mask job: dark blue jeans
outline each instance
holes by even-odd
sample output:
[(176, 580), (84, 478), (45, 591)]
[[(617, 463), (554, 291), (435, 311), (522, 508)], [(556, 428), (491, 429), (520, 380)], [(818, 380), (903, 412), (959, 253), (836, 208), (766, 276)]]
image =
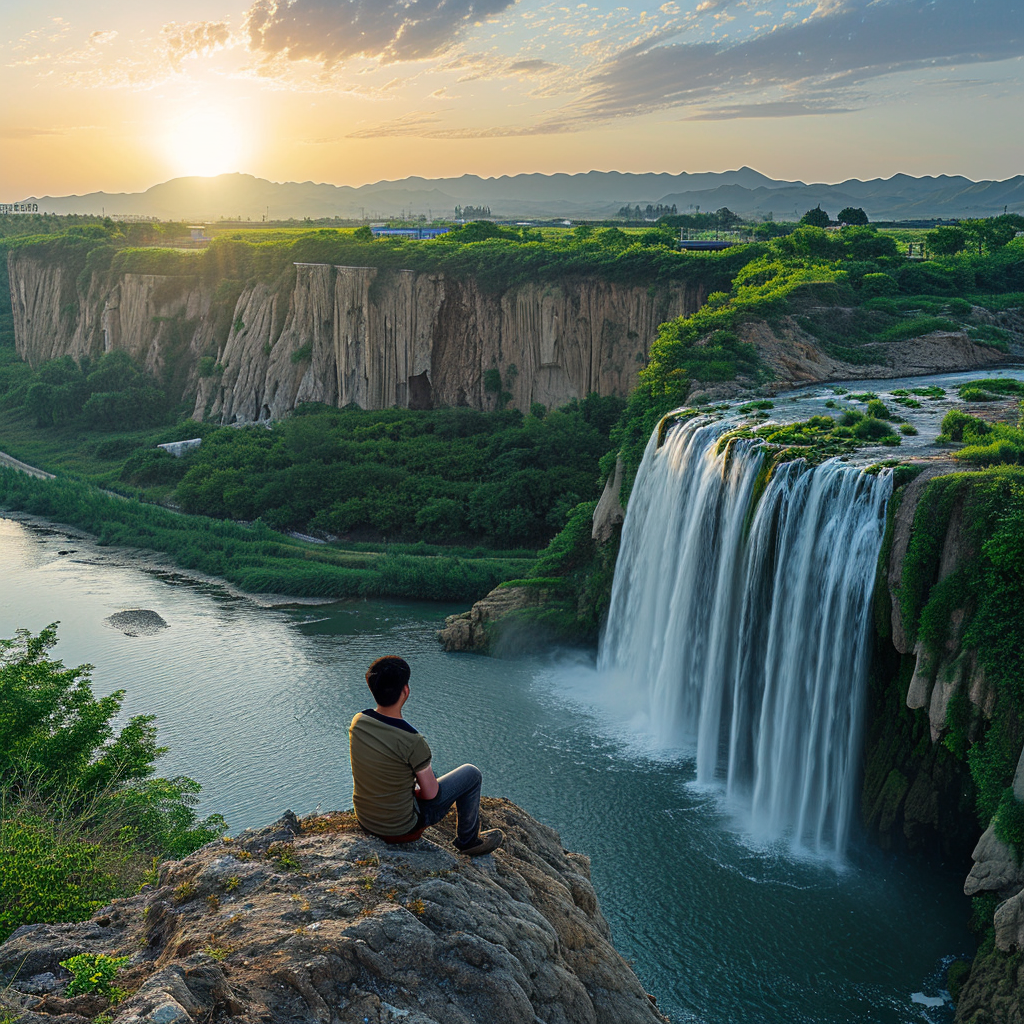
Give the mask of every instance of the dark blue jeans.
[(482, 778), (480, 770), (471, 764), (466, 764), (438, 778), (438, 794), (431, 800), (416, 800), (426, 826), (435, 824), (443, 819), (454, 804), (457, 812), (457, 846), (467, 846), (477, 838), (479, 830), (479, 812)]

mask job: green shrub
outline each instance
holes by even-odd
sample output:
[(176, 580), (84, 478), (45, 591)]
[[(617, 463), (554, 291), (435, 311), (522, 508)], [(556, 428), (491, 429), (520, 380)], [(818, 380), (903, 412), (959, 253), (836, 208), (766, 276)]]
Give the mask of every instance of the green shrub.
[(867, 415), (882, 420), (891, 420), (896, 418), (880, 399), (872, 399), (867, 404)]
[(110, 997), (118, 993), (112, 983), (118, 971), (129, 962), (129, 956), (114, 958), (104, 954), (95, 954), (82, 953), (59, 963), (72, 974), (72, 979), (66, 987), (65, 996), (69, 998), (82, 993), (95, 993), (103, 996)]
[(899, 284), (890, 274), (874, 272), (865, 274), (861, 279), (861, 294), (866, 298), (874, 298), (896, 294), (899, 290)]
[(886, 421), (869, 416), (860, 420), (853, 428), (854, 436), (864, 441), (877, 440), (881, 441), (891, 438), (898, 441), (894, 433), (892, 425)]
[(0, 942), (22, 924), (44, 921), (76, 921), (85, 919), (115, 895), (128, 895), (137, 885), (144, 866), (140, 863), (132, 869), (133, 854), (117, 843), (117, 834), (98, 835), (78, 821), (54, 823), (52, 806), (44, 804), (34, 813), (8, 795), (0, 817), (0, 859), (4, 867), (0, 874)]
[(1012, 787), (1007, 787), (1002, 794), (995, 817), (994, 827), (996, 836), (1003, 842), (1013, 846), (1016, 852), (1018, 864), (1024, 856), (1024, 804), (1017, 800)]
[(187, 777), (154, 778), (154, 763), (166, 750), (157, 746), (152, 716), (134, 716), (115, 733), (113, 723), (121, 711), (123, 690), (96, 699), (91, 690), (87, 665), (69, 669), (47, 656), (57, 639), (54, 625), (36, 635), (20, 629), (14, 638), (0, 641), (0, 748), (0, 844), (5, 871), (0, 872), (0, 940), (24, 922), (82, 919), (110, 898), (130, 892), (155, 856), (183, 856), (222, 833), (227, 826), (218, 814), (200, 821), (194, 809), (199, 785)]

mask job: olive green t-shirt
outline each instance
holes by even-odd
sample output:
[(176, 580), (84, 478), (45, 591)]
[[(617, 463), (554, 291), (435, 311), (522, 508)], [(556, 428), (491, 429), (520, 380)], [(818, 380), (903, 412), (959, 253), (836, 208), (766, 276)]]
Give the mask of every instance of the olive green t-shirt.
[(353, 804), (359, 822), (367, 830), (380, 836), (398, 836), (405, 835), (417, 828), (418, 812), (413, 793), (416, 773), (431, 764), (432, 753), (425, 738), (403, 719), (394, 719), (369, 710), (355, 714), (349, 727), (350, 753), (353, 781)]

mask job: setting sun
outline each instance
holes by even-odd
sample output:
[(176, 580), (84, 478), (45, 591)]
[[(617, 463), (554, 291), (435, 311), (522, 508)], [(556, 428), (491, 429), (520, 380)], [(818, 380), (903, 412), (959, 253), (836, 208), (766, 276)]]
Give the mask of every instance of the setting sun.
[(160, 147), (174, 174), (190, 176), (209, 176), (241, 170), (251, 154), (250, 141), (236, 113), (215, 108), (192, 110), (169, 121), (160, 135)]

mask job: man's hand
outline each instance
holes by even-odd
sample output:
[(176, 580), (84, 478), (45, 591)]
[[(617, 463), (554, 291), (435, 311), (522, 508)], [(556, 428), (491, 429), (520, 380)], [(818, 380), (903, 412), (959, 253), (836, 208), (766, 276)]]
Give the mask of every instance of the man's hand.
[(419, 799), (426, 801), (434, 799), (437, 795), (439, 790), (439, 786), (431, 765), (427, 765), (426, 767), (415, 773), (416, 783), (414, 790), (414, 795)]

